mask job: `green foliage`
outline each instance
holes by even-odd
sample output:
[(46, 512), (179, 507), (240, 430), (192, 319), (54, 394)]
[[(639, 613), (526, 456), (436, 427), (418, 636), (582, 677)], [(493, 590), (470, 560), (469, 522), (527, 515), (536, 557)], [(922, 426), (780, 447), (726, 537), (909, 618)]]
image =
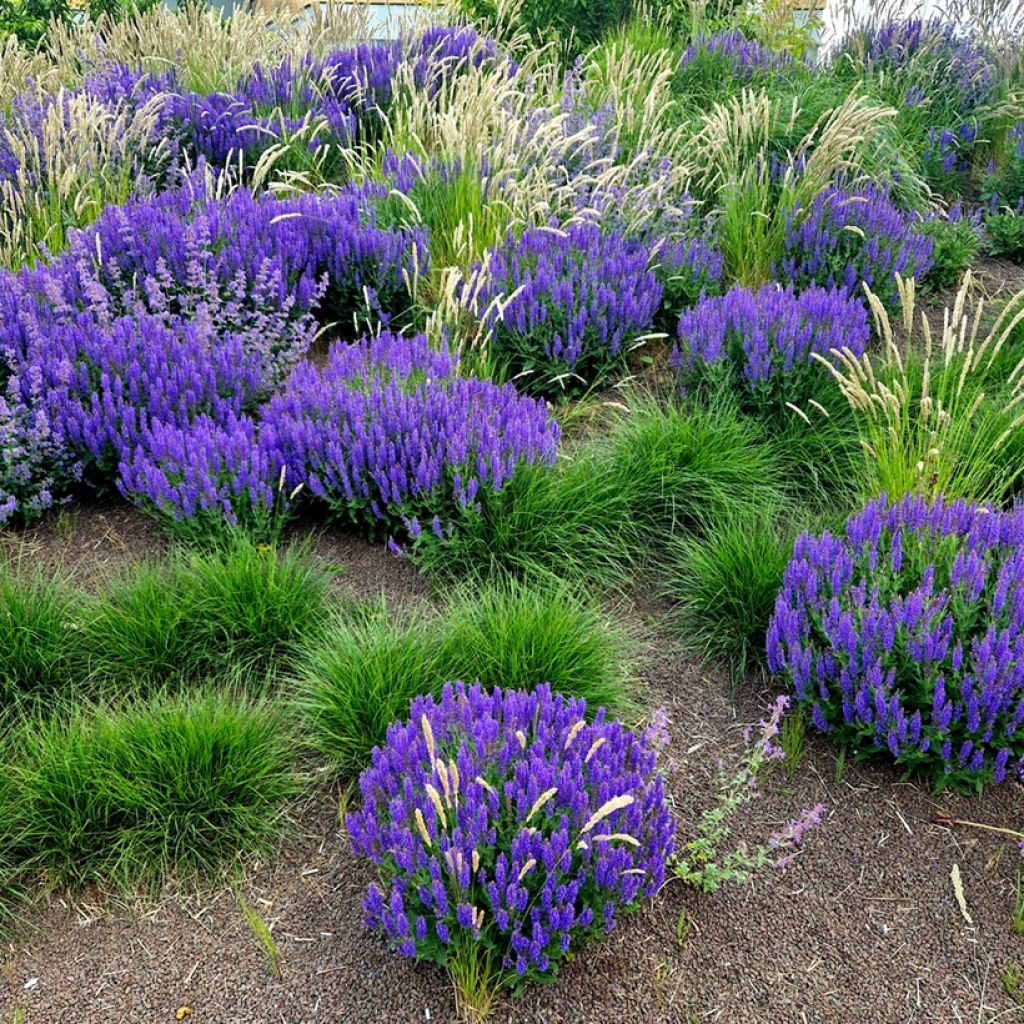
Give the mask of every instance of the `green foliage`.
[(676, 621), (686, 647), (705, 657), (725, 660), (738, 680), (751, 664), (762, 664), (766, 658), (765, 635), (802, 518), (799, 510), (766, 506), (730, 512), (707, 523), (703, 534), (680, 537), (669, 546), (665, 569), (665, 591), (677, 604)]
[(665, 537), (677, 531), (701, 527), (732, 511), (759, 505), (778, 491), (773, 481), (780, 479), (780, 458), (758, 422), (739, 413), (734, 403), (723, 395), (707, 403), (692, 403), (673, 395), (663, 402), (648, 394), (639, 393), (629, 398), (629, 410), (616, 415), (603, 449), (621, 493), (625, 494), (631, 518), (648, 538)]
[(1005, 257), (1018, 262), (1024, 261), (1024, 217), (1011, 210), (1005, 210), (988, 216), (985, 221), (985, 248), (990, 255)]
[[(517, 9), (514, 26), (516, 30), (528, 34), (535, 43), (556, 42), (565, 57), (583, 52), (600, 41), (604, 35), (624, 22), (634, 12), (635, 0), (523, 0)], [(498, 27), (499, 5), (493, 0), (459, 0), (459, 5), (465, 14), (493, 32)]]
[(76, 645), (76, 627), (81, 614), (80, 600), (65, 577), (48, 577), (38, 569), (30, 570), (22, 563), (0, 566), (0, 710), (24, 695), (52, 696), (73, 681), (79, 668)]
[(781, 761), (781, 767), (788, 779), (793, 780), (808, 749), (806, 734), (807, 717), (805, 709), (801, 708), (784, 716), (779, 735), (779, 745), (784, 755)]
[(481, 681), (489, 687), (528, 689), (547, 682), (558, 692), (586, 698), (589, 707), (628, 708), (624, 672), (626, 644), (623, 633), (605, 620), (598, 608), (563, 584), (507, 581), (460, 589), (439, 616), (398, 619), (382, 605), (359, 622), (339, 622), (320, 644), (310, 644), (300, 662), (296, 704), (314, 746), (331, 759), (343, 777), (353, 778), (369, 763), (372, 749), (383, 743), (388, 725), (406, 717), (412, 698), (422, 694), (439, 695), (446, 681)]
[(976, 256), (980, 242), (980, 230), (967, 216), (952, 220), (942, 217), (921, 221), (920, 232), (933, 239), (932, 266), (919, 282), (922, 292), (943, 291), (956, 287)]
[(238, 901), (244, 917), (252, 932), (258, 948), (266, 955), (270, 972), (276, 978), (282, 978), (281, 964), (282, 960), (280, 950), (274, 938), (270, 927), (253, 907), (243, 897), (239, 896)]
[(222, 548), (205, 551), (176, 551), (168, 561), (142, 564), (111, 586), (93, 605), (83, 624), (81, 643), (89, 661), (90, 676), (99, 682), (124, 686), (154, 686), (170, 681), (197, 680), (231, 670), (253, 681), (274, 673), (297, 642), (318, 633), (327, 614), (329, 581), (324, 569), (297, 548), (275, 550), (238, 538)]
[(527, 576), (539, 573), (552, 573), (607, 588), (621, 583), (642, 543), (639, 528), (630, 518), (629, 496), (622, 491), (615, 467), (597, 450), (596, 443), (584, 442), (576, 452), (561, 456), (554, 468), (522, 465), (497, 494), (486, 488), (478, 493), (479, 510), (467, 509), (451, 536), (439, 542), (425, 531), (420, 542), (410, 548), (412, 558), (421, 569), (435, 576)]
[[(32, 45), (41, 40), (51, 22), (71, 22), (76, 11), (67, 0), (0, 0), (0, 34), (14, 34), (25, 44)], [(146, 11), (158, 5), (159, 0), (89, 0), (86, 11), (93, 20), (103, 15), (118, 20), (136, 12)]]
[(332, 760), (342, 777), (355, 777), (369, 762), (372, 749), (383, 742), (388, 726), (405, 715), (415, 695), (440, 692), (442, 682), (436, 660), (439, 624), (420, 615), (403, 622), (391, 617), (383, 606), (378, 613), (359, 623), (338, 622), (319, 645), (313, 645), (299, 658), (297, 706), (306, 726), (304, 731), (315, 748)]
[(445, 680), (480, 681), (486, 686), (526, 690), (547, 682), (555, 692), (585, 698), (589, 707), (625, 708), (623, 665), (626, 660), (626, 642), (620, 630), (595, 605), (561, 582), (523, 582), (512, 579), (496, 582), (482, 589), (470, 583), (459, 590), (445, 611), (439, 656)]
[(190, 878), (236, 867), (240, 858), (266, 850), (282, 829), (284, 802), (297, 791), (290, 744), (283, 730), (281, 716), (266, 704), (253, 702), (234, 692), (167, 697), (122, 706), (73, 707), (27, 717), (8, 738), (0, 797), (0, 845), (24, 873), (41, 871), (56, 883), (77, 887), (90, 882), (110, 882), (132, 892), (140, 885), (156, 888), (171, 875)]
[(674, 396), (664, 401), (640, 391), (628, 396), (629, 405), (613, 415), (607, 427), (584, 440), (553, 469), (523, 466), (498, 494), (478, 494), (479, 508), (466, 509), (452, 534), (439, 542), (428, 530), (409, 548), (413, 558), (424, 570), (442, 575), (496, 576), (506, 572), (525, 577), (540, 573), (608, 587), (620, 585), (631, 569), (651, 550), (652, 542), (678, 531), (697, 528), (729, 510), (748, 507), (778, 493), (783, 460), (760, 423), (739, 413), (730, 399), (717, 397), (706, 403), (691, 403)]

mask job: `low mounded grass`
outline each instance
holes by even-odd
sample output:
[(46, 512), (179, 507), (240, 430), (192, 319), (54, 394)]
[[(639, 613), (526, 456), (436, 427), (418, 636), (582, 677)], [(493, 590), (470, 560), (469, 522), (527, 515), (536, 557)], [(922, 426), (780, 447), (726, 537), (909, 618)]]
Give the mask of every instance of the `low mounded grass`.
[(416, 564), (429, 574), (444, 577), (498, 578), (509, 574), (521, 577), (550, 573), (608, 588), (622, 584), (640, 545), (640, 535), (630, 516), (630, 506), (611, 465), (587, 444), (578, 452), (562, 457), (555, 467), (521, 466), (499, 493), (479, 493), (480, 513), (463, 516), (454, 537), (444, 545), (415, 552)]
[(254, 681), (275, 674), (297, 643), (317, 634), (328, 616), (329, 581), (325, 570), (299, 548), (272, 549), (238, 538), (222, 549), (175, 552), (168, 562), (141, 564), (93, 602), (82, 630), (81, 646), (92, 678), (105, 685), (152, 687), (171, 681), (196, 681), (216, 674), (233, 673)]
[(765, 636), (796, 538), (802, 530), (800, 509), (767, 505), (738, 512), (734, 511), (710, 523), (702, 534), (678, 538), (669, 546), (663, 572), (665, 593), (677, 602), (675, 617), (685, 648), (705, 658), (727, 661), (736, 680), (752, 665), (764, 664), (765, 656)]
[(283, 805), (299, 788), (281, 714), (269, 706), (226, 691), (192, 695), (161, 695), (149, 701), (96, 707), (74, 706), (25, 716), (8, 737), (0, 798), (0, 848), (22, 872), (42, 872), (54, 883), (76, 887), (92, 881), (111, 883), (128, 890), (158, 886), (169, 876), (187, 878), (229, 870), (242, 860), (269, 848), (284, 829)]
[(404, 623), (393, 620), (382, 606), (377, 614), (357, 623), (338, 622), (321, 644), (311, 646), (300, 661), (297, 702), (305, 733), (314, 747), (329, 757), (343, 777), (355, 777), (369, 762), (372, 749), (383, 742), (389, 725), (407, 714), (410, 703), (417, 695), (436, 693), (440, 691), (436, 653), (438, 642), (438, 624), (419, 615)]
[(74, 680), (75, 674), (76, 625), (81, 613), (79, 597), (63, 576), (48, 578), (39, 570), (28, 570), (19, 565), (0, 567), (0, 709), (26, 696), (52, 695)]
[(553, 467), (522, 466), (498, 494), (480, 494), (481, 511), (461, 518), (455, 536), (445, 543), (416, 550), (414, 557), (422, 569), (440, 576), (494, 577), (509, 574), (524, 578), (547, 574), (601, 589), (620, 587), (636, 566), (672, 534), (696, 528), (719, 515), (779, 496), (785, 461), (759, 422), (742, 414), (724, 395), (704, 404), (673, 397), (663, 401), (652, 395), (637, 393), (628, 397), (629, 408), (615, 415), (607, 431), (582, 440)]
[(623, 632), (606, 622), (596, 606), (575, 594), (567, 585), (549, 582), (545, 586), (508, 580), (460, 591), (438, 617), (397, 621), (384, 606), (358, 623), (339, 623), (322, 642), (310, 646), (300, 664), (296, 703), (313, 746), (332, 760), (342, 777), (354, 777), (369, 763), (372, 749), (384, 742), (389, 723), (407, 718), (410, 702), (420, 694), (439, 694), (446, 680), (481, 681), (487, 686), (528, 689), (547, 682), (557, 691), (584, 698), (593, 710), (602, 705), (619, 712), (629, 708), (624, 667), (626, 642)]
[(508, 579), (481, 589), (469, 584), (460, 589), (444, 613), (439, 659), (447, 680), (479, 680), (487, 688), (531, 689), (540, 683), (548, 683), (554, 691), (586, 699), (592, 710), (600, 706), (621, 710), (628, 706), (623, 669), (629, 645), (623, 629), (607, 619), (597, 604), (580, 596), (566, 584), (554, 581), (541, 584)]
[(663, 402), (648, 394), (636, 394), (629, 402), (629, 411), (619, 415), (606, 442), (605, 457), (612, 467), (617, 489), (628, 496), (630, 516), (643, 530), (649, 545), (677, 532), (700, 528), (728, 512), (758, 506), (777, 494), (783, 461), (757, 421), (742, 415), (724, 395), (706, 403), (691, 403), (674, 396)]

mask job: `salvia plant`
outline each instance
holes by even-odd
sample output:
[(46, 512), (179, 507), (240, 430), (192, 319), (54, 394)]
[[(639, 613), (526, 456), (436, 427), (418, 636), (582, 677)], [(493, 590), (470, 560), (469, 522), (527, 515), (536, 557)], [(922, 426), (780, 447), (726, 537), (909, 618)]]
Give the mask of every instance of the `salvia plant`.
[(965, 190), (972, 172), (976, 148), (981, 141), (979, 124), (975, 118), (962, 122), (954, 128), (930, 129), (927, 144), (923, 154), (923, 165), (924, 177), (933, 190), (944, 195), (959, 195)]
[(623, 361), (627, 352), (651, 329), (663, 295), (651, 268), (651, 256), (643, 242), (606, 231), (591, 221), (579, 221), (564, 229), (553, 226), (530, 229), (517, 238), (510, 233), (474, 273), (483, 281), (477, 292), (481, 304), (488, 304), (481, 329), (491, 363), (526, 388), (542, 394), (557, 394), (589, 385)]
[(888, 187), (860, 182), (856, 186), (837, 184), (823, 189), (808, 206), (797, 206), (791, 213), (785, 239), (785, 253), (775, 271), (799, 288), (813, 282), (828, 287), (843, 287), (858, 294), (865, 283), (885, 304), (892, 304), (897, 296), (896, 277), (916, 278), (925, 274), (932, 265), (933, 239), (921, 230), (918, 215), (900, 210), (891, 200)]
[(262, 413), (260, 444), (273, 466), (283, 466), (304, 485), (306, 496), (322, 501), (330, 512), (375, 532), (408, 532), (414, 540), (423, 528), (440, 537), (459, 511), (474, 507), (481, 488), (499, 492), (521, 464), (553, 464), (561, 434), (544, 403), (518, 393), (514, 387), (458, 374), (457, 360), (444, 349), (434, 349), (423, 334), (406, 337), (386, 332), (352, 345), (333, 345), (322, 370), (307, 363), (297, 368), (281, 392), (269, 401)]
[(942, 17), (924, 18), (914, 17), (869, 23), (857, 29), (843, 44), (838, 55), (839, 64), (846, 62), (874, 81), (893, 106), (926, 106), (937, 119), (950, 112), (967, 117), (997, 98), (1003, 83), (1003, 76), (996, 56), (968, 31)]
[(443, 964), (459, 982), (473, 976), (476, 991), (462, 993), (471, 1007), (485, 1005), (493, 991), (548, 979), (591, 938), (612, 931), (621, 912), (659, 890), (674, 846), (674, 827), (652, 745), (599, 711), (590, 719), (583, 701), (552, 694), (546, 685), (531, 692), (493, 690), (448, 683), (439, 702), (424, 696), (413, 701), (408, 722), (394, 723), (359, 783), (364, 805), (346, 818), (353, 848), (377, 866), (381, 881), (371, 884), (364, 906), (368, 926), (381, 930), (399, 954)]
[(849, 519), (844, 535), (800, 536), (770, 623), (767, 640), (769, 667), (787, 678), (798, 701), (808, 706), (815, 726), (862, 757), (884, 753), (908, 771), (932, 775), (937, 788), (980, 789), (985, 783), (1001, 781), (1020, 769), (1024, 755), (1024, 735), (1017, 736), (1024, 714), (1024, 515), (1020, 511), (1000, 512), (967, 502), (911, 494), (893, 502), (884, 494)]
[(846, 350), (861, 356), (870, 335), (867, 306), (861, 299), (848, 295), (844, 290), (826, 289), (813, 285), (799, 293), (794, 288), (768, 284), (754, 292), (737, 285), (722, 297), (707, 298), (681, 316), (678, 325), (678, 341), (673, 352), (673, 366), (687, 390), (718, 380), (739, 393), (744, 402), (761, 412), (781, 412), (785, 406), (801, 406), (819, 392), (822, 379), (828, 386), (828, 376), (812, 355), (833, 359), (833, 351)]
[(1016, 208), (1024, 198), (1024, 123), (1018, 118), (1007, 132), (999, 155), (991, 159), (982, 188), (983, 195), (993, 203), (993, 213), (1000, 207)]
[(367, 308), (383, 318), (409, 301), (403, 282), (416, 266), (427, 265), (422, 231), (376, 228), (369, 198), (378, 193), (352, 188), (331, 196), (306, 195), (284, 201), (239, 190), (221, 198), (200, 173), (176, 190), (109, 210), (51, 264), (0, 275), (0, 352), (5, 378), (0, 437), (4, 517), (30, 516), (63, 499), (77, 482), (136, 491), (137, 482), (120, 479), (121, 469), (135, 463), (137, 450), (201, 420), (203, 426), (235, 424), (239, 416), (254, 413), (308, 351), (320, 328), (312, 313), (350, 317)]
[(323, 368), (301, 363), (277, 393), (251, 416), (197, 417), (185, 426), (156, 425), (144, 434), (131, 462), (122, 465), (122, 490), (143, 507), (160, 513), (177, 529), (192, 532), (197, 515), (206, 524), (246, 525), (266, 534), (299, 497), (375, 536), (408, 535), (415, 541), (425, 529), (438, 538), (446, 536), (456, 518), (476, 506), (481, 489), (500, 490), (520, 465), (554, 463), (560, 433), (544, 404), (486, 380), (458, 375), (456, 360), (446, 351), (432, 348), (423, 334), (409, 337), (384, 332), (356, 343), (332, 345)]
[(784, 75), (795, 63), (789, 52), (773, 50), (756, 39), (748, 37), (742, 30), (722, 30), (710, 36), (697, 36), (683, 53), (673, 83), (673, 89), (685, 101), (693, 103), (721, 100), (723, 93), (734, 92), (744, 85), (759, 85), (774, 76)]

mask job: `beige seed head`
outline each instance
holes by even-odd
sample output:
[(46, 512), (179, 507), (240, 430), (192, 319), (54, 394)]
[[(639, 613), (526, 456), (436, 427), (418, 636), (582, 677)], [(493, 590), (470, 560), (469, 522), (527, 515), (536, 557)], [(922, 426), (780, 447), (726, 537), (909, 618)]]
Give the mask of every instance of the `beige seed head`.
[(581, 730), (585, 727), (585, 720), (580, 720), (573, 725), (569, 731), (562, 750), (567, 750)]
[(589, 832), (595, 825), (617, 811), (629, 806), (634, 802), (634, 797), (630, 794), (622, 794), (607, 801), (593, 814), (584, 826), (582, 830), (583, 833)]
[(426, 784), (425, 789), (427, 794), (434, 806), (435, 810), (443, 828), (447, 831), (447, 820), (442, 802), (439, 793), (431, 784)]

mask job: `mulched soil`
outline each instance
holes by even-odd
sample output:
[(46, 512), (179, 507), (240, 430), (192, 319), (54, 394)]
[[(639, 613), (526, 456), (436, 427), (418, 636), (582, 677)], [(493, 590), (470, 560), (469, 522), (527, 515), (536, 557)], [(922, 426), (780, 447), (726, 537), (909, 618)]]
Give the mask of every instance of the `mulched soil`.
[[(1011, 933), (1019, 853), (1005, 836), (941, 822), (942, 815), (1019, 829), (1024, 795), (1010, 786), (975, 797), (933, 794), (881, 764), (837, 766), (837, 749), (813, 735), (792, 781), (779, 768), (765, 781), (764, 795), (741, 814), (736, 838), (751, 841), (770, 834), (799, 810), (820, 800), (829, 806), (826, 824), (809, 836), (803, 853), (784, 871), (768, 869), (748, 885), (706, 895), (672, 880), (651, 905), (621, 921), (614, 934), (566, 967), (555, 985), (535, 988), (499, 1007), (494, 1020), (522, 1024), (585, 1024), (707, 1021), (734, 1024), (881, 1024), (1024, 1021), (1024, 1010), (1005, 988), (1024, 972), (1024, 937)], [(242, 883), (133, 901), (96, 891), (40, 896), (0, 972), (0, 1021), (36, 1024), (174, 1021), (179, 1013), (191, 1024), (286, 1024), (454, 1021), (453, 995), (441, 969), (401, 959), (361, 927), (361, 899), (372, 874), (346, 847), (339, 793), (320, 790), (294, 811), (294, 825), (277, 859), (249, 870)], [(772, 695), (753, 679), (732, 690), (725, 675), (680, 655), (664, 623), (665, 607), (648, 603), (618, 610), (641, 638), (638, 694), (649, 707), (668, 707), (673, 741), (671, 787), (682, 835), (711, 799), (718, 763), (734, 764), (745, 724), (756, 721)], [(163, 545), (150, 523), (123, 507), (92, 506), (21, 535), (25, 555), (94, 581)], [(385, 596), (397, 606), (430, 599), (429, 587), (404, 563), (383, 550), (328, 531), (314, 545), (343, 568), (338, 585), (352, 596)], [(239, 908), (240, 894), (271, 927), (282, 961), (278, 978)], [(970, 923), (958, 905), (949, 873), (959, 865)], [(681, 916), (693, 919), (692, 931), (680, 937)]]

